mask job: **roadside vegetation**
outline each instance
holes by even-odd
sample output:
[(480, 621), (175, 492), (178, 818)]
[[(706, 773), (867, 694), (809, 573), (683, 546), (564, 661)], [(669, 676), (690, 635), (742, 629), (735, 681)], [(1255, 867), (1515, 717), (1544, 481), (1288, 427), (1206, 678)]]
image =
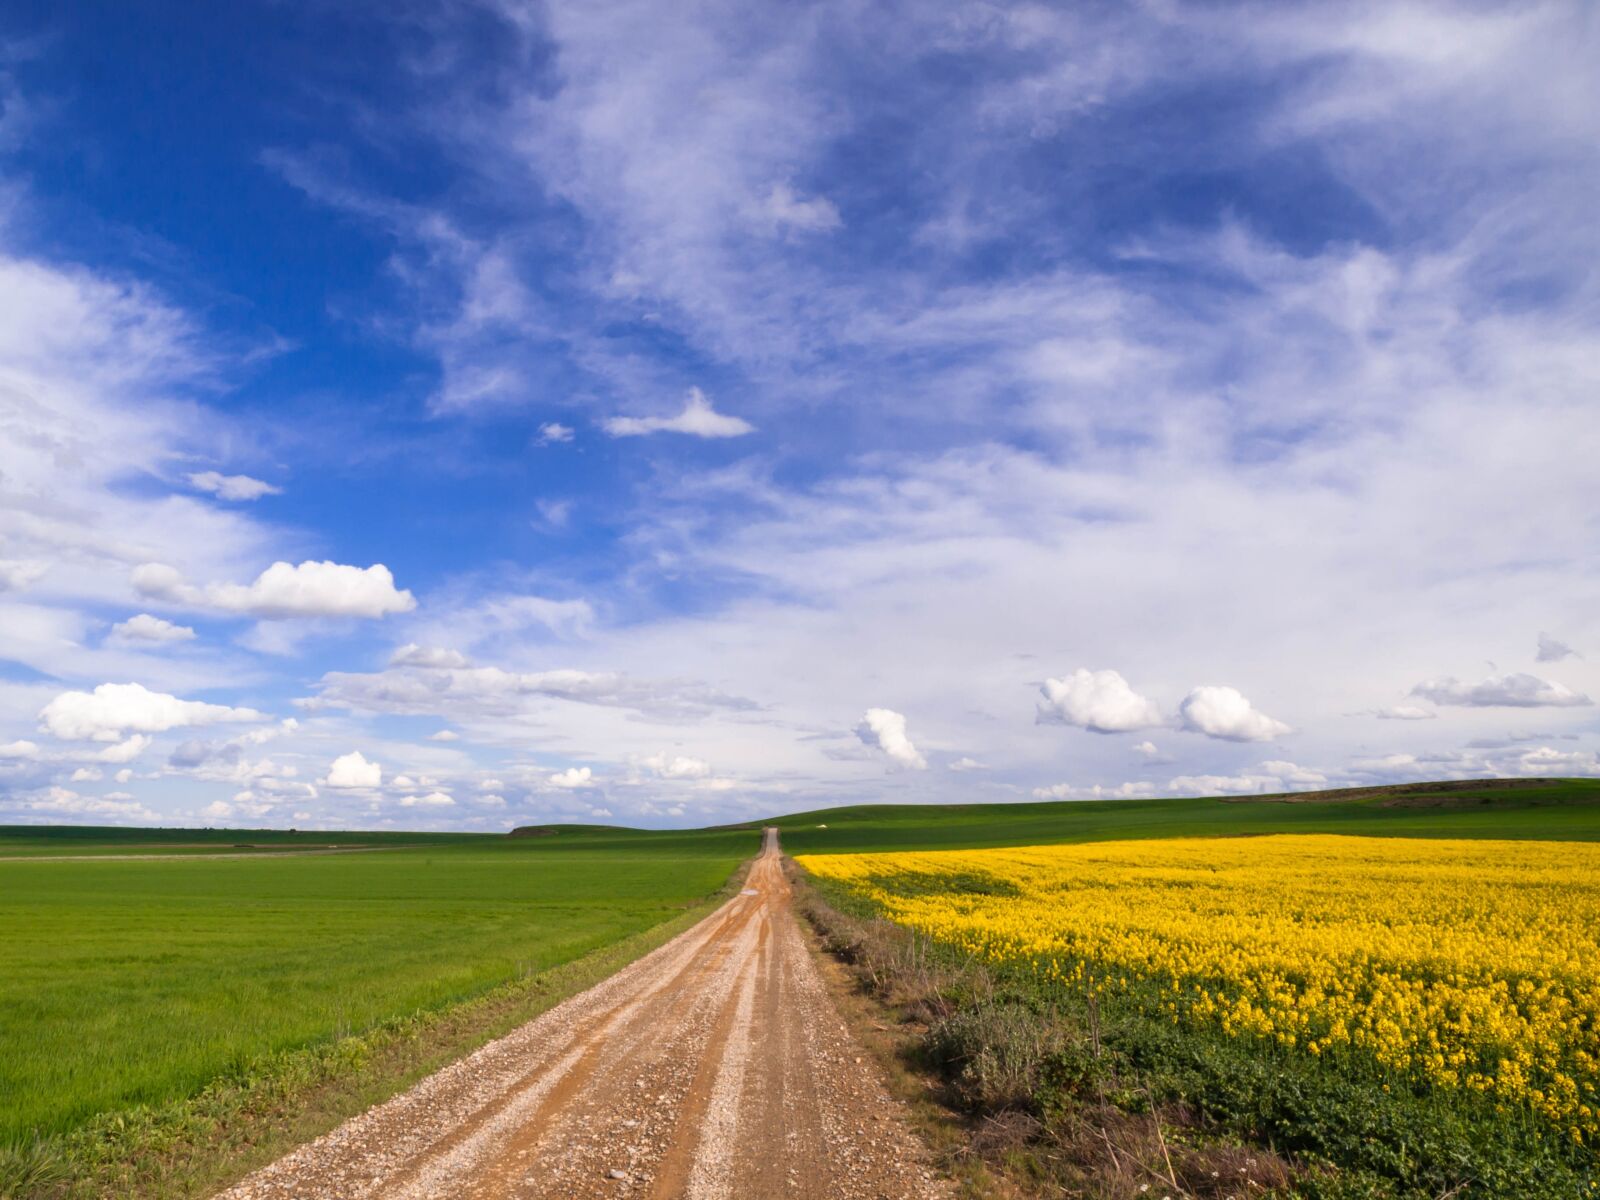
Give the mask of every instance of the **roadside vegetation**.
[[(154, 859), (76, 861), (37, 855), (0, 868), (0, 1090), (0, 1196), (184, 1195), (218, 1178), (219, 1161), (250, 1164), (326, 1126), (610, 973), (699, 916), (759, 843), (750, 832), (645, 833), (567, 827), (533, 838), (449, 838), (370, 852), (200, 859), (181, 852)], [(150, 843), (129, 839), (128, 853), (148, 854)], [(266, 839), (231, 832), (229, 845)]]
[(1288, 836), (1238, 839), (1170, 839), (996, 850), (803, 856), (811, 920), (867, 987), (909, 1024), (913, 1055), (973, 1123), (968, 1148), (1044, 1194), (1208, 1196), (1385, 1197), (1579, 1197), (1596, 1187), (1600, 1032), (1600, 849), (1568, 843)]

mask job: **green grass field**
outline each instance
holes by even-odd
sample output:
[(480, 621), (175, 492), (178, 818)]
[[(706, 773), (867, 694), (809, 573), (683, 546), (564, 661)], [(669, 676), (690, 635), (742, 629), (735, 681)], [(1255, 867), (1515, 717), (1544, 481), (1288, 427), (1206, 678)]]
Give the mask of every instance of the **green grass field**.
[[(568, 829), (553, 837), (527, 839), (315, 834), (309, 842), (396, 846), (358, 853), (194, 859), (196, 849), (219, 853), (241, 843), (283, 848), (267, 834), (231, 832), (182, 841), (171, 831), (73, 831), (0, 836), (0, 857), (29, 852), (31, 858), (0, 862), (0, 951), (0, 1140), (69, 1131), (97, 1113), (176, 1100), (265, 1056), (357, 1033), (391, 1016), (445, 1007), (507, 981), (569, 960), (671, 918), (716, 891), (758, 844), (752, 832), (658, 833)], [(49, 854), (100, 853), (101, 861), (49, 860)], [(163, 858), (115, 861), (117, 851)]]
[(18, 857), (53, 857), (222, 854), (237, 855), (339, 849), (489, 843), (499, 839), (487, 835), (437, 833), (259, 830), (94, 827), (86, 826), (0, 826), (0, 860)]
[(1600, 780), (1553, 780), (1513, 789), (1478, 787), (1438, 794), (1393, 792), (1334, 799), (1199, 798), (966, 805), (860, 806), (795, 814), (776, 819), (785, 852), (793, 855), (928, 849), (955, 849), (1182, 836), (1235, 836), (1285, 832), (1393, 836), (1518, 838), (1600, 841)]
[[(412, 1013), (435, 1012), (657, 926), (706, 900), (757, 847), (759, 822), (740, 828), (660, 834), (568, 825), (538, 838), (398, 833), (0, 827), (0, 1144), (69, 1133), (106, 1114), (172, 1104), (222, 1078), (249, 1077), (254, 1065), (281, 1054), (322, 1047)], [(1326, 831), (1363, 835), (1600, 839), (1600, 782), (1553, 781), (1533, 788), (1458, 791), (1442, 796), (1373, 795), (1280, 801), (1199, 799), (830, 809), (777, 819), (788, 854), (1000, 846), (1126, 838)]]

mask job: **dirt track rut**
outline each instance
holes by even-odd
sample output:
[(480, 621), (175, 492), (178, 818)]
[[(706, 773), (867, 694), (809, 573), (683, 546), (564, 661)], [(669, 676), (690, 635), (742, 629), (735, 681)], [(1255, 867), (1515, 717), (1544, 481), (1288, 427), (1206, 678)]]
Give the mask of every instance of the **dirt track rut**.
[(596, 986), (222, 1192), (216, 1200), (279, 1200), (460, 1197), (464, 1200), (580, 1200), (591, 1197), (711, 1200), (781, 1197), (805, 1200), (908, 1200), (945, 1194), (924, 1163), (925, 1153), (839, 1016), (793, 914), (773, 830), (741, 893), (689, 931)]

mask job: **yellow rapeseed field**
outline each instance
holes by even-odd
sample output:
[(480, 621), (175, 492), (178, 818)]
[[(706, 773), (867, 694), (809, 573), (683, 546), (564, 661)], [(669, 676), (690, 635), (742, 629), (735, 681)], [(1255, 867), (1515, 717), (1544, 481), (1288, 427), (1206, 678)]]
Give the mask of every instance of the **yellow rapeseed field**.
[(1371, 1064), (1430, 1086), (1484, 1092), (1506, 1109), (1530, 1108), (1582, 1142), (1600, 1130), (1600, 845), (1550, 842), (1468, 841), (1285, 835), (1233, 839), (1199, 838), (987, 850), (800, 857), (807, 870), (867, 895), (890, 918), (936, 939), (998, 962), (1016, 963), (1064, 986), (1148, 997), (1162, 1019), (1219, 1027), (1231, 1034), (1262, 1037), (1332, 1062)]

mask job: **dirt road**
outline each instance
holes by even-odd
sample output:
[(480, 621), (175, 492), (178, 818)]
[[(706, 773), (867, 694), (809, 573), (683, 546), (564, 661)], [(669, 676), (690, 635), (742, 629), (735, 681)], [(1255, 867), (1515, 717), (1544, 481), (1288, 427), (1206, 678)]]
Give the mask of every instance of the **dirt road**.
[(600, 984), (232, 1187), (217, 1200), (281, 1200), (285, 1198), (518, 1200), (611, 1197), (844, 1200), (910, 1200), (944, 1194), (923, 1163), (924, 1152), (841, 1020), (796, 922), (772, 830), (742, 892), (694, 928)]

